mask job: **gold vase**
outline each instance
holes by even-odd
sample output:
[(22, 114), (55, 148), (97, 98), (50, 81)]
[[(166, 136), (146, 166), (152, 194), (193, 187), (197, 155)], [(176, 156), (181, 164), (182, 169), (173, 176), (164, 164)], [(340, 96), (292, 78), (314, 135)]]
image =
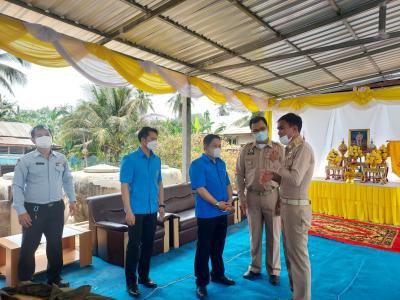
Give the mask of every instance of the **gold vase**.
[(348, 149), (346, 144), (345, 143), (343, 138), (341, 145), (340, 143), (340, 145), (338, 149), (342, 156), (343, 158)]

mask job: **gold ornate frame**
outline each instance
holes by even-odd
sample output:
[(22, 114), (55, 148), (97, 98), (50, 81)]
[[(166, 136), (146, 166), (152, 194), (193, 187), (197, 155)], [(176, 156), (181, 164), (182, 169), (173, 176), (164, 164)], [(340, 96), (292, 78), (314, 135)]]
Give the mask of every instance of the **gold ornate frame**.
[(348, 146), (350, 147), (352, 145), (351, 142), (351, 138), (352, 132), (366, 132), (367, 134), (367, 138), (366, 149), (363, 149), (364, 151), (367, 150), (370, 144), (370, 129), (349, 129), (348, 138)]

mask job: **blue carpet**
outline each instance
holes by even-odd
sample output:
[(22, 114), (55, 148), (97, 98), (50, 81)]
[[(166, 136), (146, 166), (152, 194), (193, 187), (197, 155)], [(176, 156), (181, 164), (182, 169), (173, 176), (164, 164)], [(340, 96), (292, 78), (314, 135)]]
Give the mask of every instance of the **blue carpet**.
[[(340, 299), (380, 299), (400, 299), (400, 254), (396, 253), (345, 244), (317, 237), (310, 236), (309, 246), (312, 268), (312, 297), (319, 300)], [(211, 283), (208, 287), (209, 299), (226, 299), (227, 297), (235, 299), (239, 296), (244, 299), (290, 299), (291, 296), (283, 253), (282, 262), (281, 285), (275, 288), (268, 283), (268, 276), (264, 273), (262, 278), (252, 281), (244, 280), (241, 275), (246, 271), (249, 260), (249, 243), (247, 221), (230, 227), (224, 254), (225, 260), (226, 274), (238, 282), (236, 286), (226, 287)], [(159, 288), (152, 290), (141, 287), (142, 295), (141, 299), (195, 299), (195, 280), (193, 276), (193, 268), (195, 243), (190, 243), (178, 249), (174, 249), (167, 253), (153, 257), (152, 262), (151, 278), (159, 284)], [(81, 269), (76, 263), (66, 267), (62, 276), (75, 287), (86, 284), (93, 285), (93, 292), (109, 296), (118, 299), (130, 299), (125, 289), (123, 268), (111, 265), (96, 257), (93, 261), (93, 266)], [(4, 280), (0, 279), (0, 286), (4, 286)]]

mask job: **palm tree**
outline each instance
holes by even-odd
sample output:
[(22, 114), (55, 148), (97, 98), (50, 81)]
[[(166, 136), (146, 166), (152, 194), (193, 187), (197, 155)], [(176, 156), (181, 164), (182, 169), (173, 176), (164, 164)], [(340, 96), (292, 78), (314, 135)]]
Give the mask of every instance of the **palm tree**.
[(220, 123), (222, 124), (219, 124), (217, 128), (215, 130), (215, 134), (219, 134), (223, 132), (227, 127), (228, 126), (224, 123)]
[(192, 132), (196, 134), (203, 133), (210, 133), (212, 130), (212, 125), (215, 123), (211, 121), (211, 119), (210, 114), (208, 110), (201, 114), (196, 114), (192, 115)]
[(14, 120), (16, 113), (15, 104), (10, 102), (6, 100), (0, 95), (0, 120), (9, 121), (10, 121)]
[(12, 95), (14, 95), (12, 88), (13, 84), (19, 84), (24, 85), (27, 80), (25, 74), (9, 65), (4, 62), (16, 63), (24, 67), (29, 67), (30, 64), (8, 53), (4, 52), (0, 52), (0, 87)]
[(247, 115), (239, 119), (232, 123), (233, 126), (240, 127), (245, 127), (249, 125), (250, 119), (254, 117), (255, 116), (263, 116), (263, 112), (254, 112), (252, 113)]
[(228, 106), (225, 103), (224, 105), (220, 105), (218, 108), (218, 116), (228, 116), (230, 114)]
[(207, 111), (209, 110), (205, 111), (203, 115), (201, 116), (200, 120), (201, 128), (201, 132), (204, 133), (210, 133), (212, 129), (212, 125), (215, 123), (211, 121), (211, 119), (209, 111)]
[(171, 97), (168, 101), (168, 103), (173, 112), (175, 116), (178, 116), (179, 120), (182, 116), (183, 101), (183, 97), (179, 94), (174, 95), (176, 96)]
[[(183, 108), (184, 98), (182, 95), (178, 94), (177, 94), (169, 99), (168, 100), (168, 104), (170, 107), (175, 116), (176, 116), (180, 119), (182, 118), (182, 114)], [(194, 105), (194, 102), (192, 100), (191, 104), (193, 108)]]
[(136, 90), (135, 95), (135, 103), (136, 109), (139, 113), (142, 116), (146, 114), (150, 110), (154, 112), (154, 109), (152, 105), (152, 101), (150, 97), (150, 94), (142, 91), (140, 90)]
[(151, 99), (146, 94), (137, 92), (134, 94), (132, 89), (128, 87), (116, 88), (98, 87), (93, 85), (89, 87), (89, 100), (82, 102), (73, 113), (65, 117), (63, 122), (61, 138), (65, 141), (72, 141), (76, 146), (87, 150), (89, 146), (95, 148), (97, 152), (104, 153), (107, 158), (113, 161), (119, 161), (126, 144), (130, 142), (129, 138), (135, 131), (139, 118), (147, 113), (148, 109), (152, 108)]

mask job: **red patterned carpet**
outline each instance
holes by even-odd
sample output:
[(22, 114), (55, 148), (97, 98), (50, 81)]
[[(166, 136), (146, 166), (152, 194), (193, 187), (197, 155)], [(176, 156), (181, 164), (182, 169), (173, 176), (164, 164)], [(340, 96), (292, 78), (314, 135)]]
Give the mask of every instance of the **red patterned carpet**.
[(339, 241), (344, 243), (370, 247), (395, 252), (400, 252), (400, 227), (395, 227), (363, 222), (352, 220), (348, 220), (338, 217), (320, 214), (313, 214), (312, 228), (309, 232), (309, 234)]

